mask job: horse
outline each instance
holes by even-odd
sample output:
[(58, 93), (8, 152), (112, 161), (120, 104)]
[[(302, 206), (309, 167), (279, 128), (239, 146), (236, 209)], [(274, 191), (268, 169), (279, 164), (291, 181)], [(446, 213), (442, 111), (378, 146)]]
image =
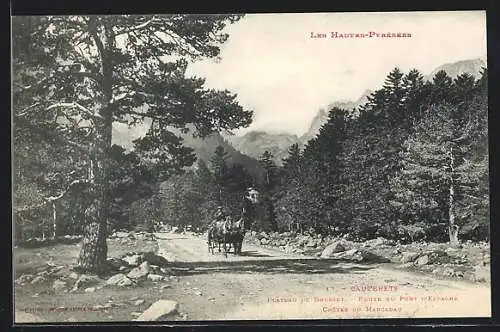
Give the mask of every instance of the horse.
[(230, 217), (226, 217), (226, 220), (222, 221), (217, 221), (212, 224), (208, 231), (208, 236), (207, 240), (208, 246), (208, 250), (214, 255), (214, 248), (217, 243), (219, 247), (219, 253), (221, 250), (221, 243), (223, 246), (224, 254), (227, 258), (227, 253), (230, 249), (227, 245), (231, 243), (228, 241), (229, 235), (228, 237), (229, 230), (230, 232), (232, 222)]
[(255, 213), (255, 204), (257, 204), (259, 200), (259, 192), (250, 187), (247, 191), (246, 195), (243, 198), (242, 207), (242, 211), (239, 219), (235, 218), (236, 221), (233, 222), (231, 217), (226, 217), (225, 221), (217, 221), (212, 224), (208, 231), (207, 241), (208, 245), (208, 249), (213, 255), (215, 246), (218, 244), (220, 253), (221, 249), (221, 245), (223, 245), (224, 253), (226, 257), (232, 245), (235, 254), (241, 254), (242, 244), (249, 221), (252, 220)]
[(227, 230), (226, 239), (229, 243), (229, 245), (233, 247), (235, 255), (240, 255), (241, 253), (243, 240), (246, 232), (245, 225), (247, 220), (245, 207), (242, 209), (241, 217), (230, 225)]

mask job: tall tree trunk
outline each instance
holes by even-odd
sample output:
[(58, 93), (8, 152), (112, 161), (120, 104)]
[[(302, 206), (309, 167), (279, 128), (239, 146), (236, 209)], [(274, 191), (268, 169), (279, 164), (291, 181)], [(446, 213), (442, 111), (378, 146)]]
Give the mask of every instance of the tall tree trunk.
[[(104, 26), (100, 39), (96, 37), (96, 41), (102, 60), (102, 86), (103, 98), (102, 107), (99, 113), (102, 119), (96, 120), (96, 141), (91, 162), (91, 174), (94, 184), (90, 193), (90, 199), (89, 204), (85, 212), (85, 222), (82, 245), (78, 261), (79, 268), (84, 271), (94, 273), (99, 273), (105, 268), (107, 257), (107, 234), (109, 207), (109, 159), (108, 152), (111, 145), (112, 136), (113, 108), (111, 104), (113, 89), (113, 80), (112, 51), (114, 48), (114, 38), (111, 27)], [(96, 24), (96, 18), (92, 18), (92, 24)]]
[(107, 116), (100, 127), (96, 149), (95, 159), (92, 163), (92, 170), (94, 185), (90, 194), (90, 203), (85, 211), (85, 221), (84, 225), (82, 246), (79, 257), (78, 265), (84, 271), (97, 273), (105, 267), (107, 256), (107, 230), (109, 207), (109, 197), (108, 193), (109, 179), (108, 175), (109, 171), (109, 165), (107, 152), (111, 144), (111, 134), (112, 126), (110, 116)]
[(53, 224), (53, 238), (56, 238), (57, 232), (57, 214), (56, 203), (54, 202), (52, 202), (52, 206)]
[(448, 210), (449, 218), (449, 235), (450, 245), (456, 245), (459, 243), (458, 236), (459, 226), (455, 224), (454, 203), (455, 196), (454, 187), (453, 177), (454, 173), (454, 164), (453, 147), (450, 147), (450, 176), (449, 199), (449, 212)]

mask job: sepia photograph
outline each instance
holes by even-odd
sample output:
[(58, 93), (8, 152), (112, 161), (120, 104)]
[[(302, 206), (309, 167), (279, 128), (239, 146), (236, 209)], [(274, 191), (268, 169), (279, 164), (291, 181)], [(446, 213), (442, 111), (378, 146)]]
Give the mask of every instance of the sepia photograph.
[(343, 12), (307, 13), (11, 16), (12, 236), (14, 323), (155, 322), (254, 320), (288, 320), (491, 317), (489, 152), (488, 147), (488, 85), (486, 11)]

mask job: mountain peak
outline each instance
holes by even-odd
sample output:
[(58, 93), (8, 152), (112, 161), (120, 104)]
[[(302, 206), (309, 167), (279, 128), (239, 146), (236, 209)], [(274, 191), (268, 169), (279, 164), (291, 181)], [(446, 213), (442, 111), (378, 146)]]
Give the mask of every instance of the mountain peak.
[(450, 78), (455, 78), (460, 75), (464, 73), (468, 73), (472, 75), (477, 79), (481, 72), (483, 67), (487, 67), (486, 55), (478, 58), (465, 60), (461, 60), (456, 62), (443, 64), (432, 71), (426, 78), (428, 80), (432, 80), (437, 72), (444, 70)]

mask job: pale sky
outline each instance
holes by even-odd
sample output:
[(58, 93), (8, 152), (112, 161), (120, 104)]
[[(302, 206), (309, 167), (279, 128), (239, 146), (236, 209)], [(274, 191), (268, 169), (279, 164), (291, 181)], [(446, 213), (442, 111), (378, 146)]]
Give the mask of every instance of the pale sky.
[[(380, 87), (389, 71), (396, 66), (406, 72), (412, 68), (417, 68), (425, 75), (442, 64), (486, 56), (486, 16), (484, 11), (457, 11), (451, 12), (347, 13), (273, 14), (249, 14), (237, 23), (226, 28), (230, 36), (221, 53), (221, 61), (208, 60), (190, 65), (188, 73), (207, 78), (207, 87), (227, 89), (238, 94), (238, 99), (241, 105), (254, 111), (254, 123), (241, 133), (251, 130), (263, 130), (271, 132), (283, 132), (300, 135), (307, 131), (311, 121), (318, 111), (333, 101), (358, 99), (367, 88), (373, 90)], [(332, 31), (340, 33), (366, 33), (372, 32), (412, 33), (412, 38), (329, 38)], [(327, 39), (310, 38), (310, 33), (327, 33)]]

